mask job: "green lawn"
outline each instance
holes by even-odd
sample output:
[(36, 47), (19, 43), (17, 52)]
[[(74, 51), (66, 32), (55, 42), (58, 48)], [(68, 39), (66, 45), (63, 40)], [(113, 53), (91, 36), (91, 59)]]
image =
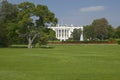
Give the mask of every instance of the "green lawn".
[(120, 45), (54, 45), (54, 48), (49, 49), (39, 48), (34, 49), (20, 48), (0, 48), (0, 80), (120, 80)]

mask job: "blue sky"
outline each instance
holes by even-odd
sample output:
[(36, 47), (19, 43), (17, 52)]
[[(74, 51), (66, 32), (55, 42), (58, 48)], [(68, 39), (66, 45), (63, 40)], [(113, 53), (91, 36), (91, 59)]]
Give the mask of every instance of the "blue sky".
[(103, 17), (107, 19), (110, 25), (113, 25), (111, 26), (116, 27), (120, 25), (120, 0), (7, 0), (10, 2), (15, 3), (19, 3), (24, 1), (28, 1), (33, 2), (36, 4), (40, 4), (47, 5), (52, 12), (54, 12), (59, 21), (59, 24), (73, 24), (79, 26), (87, 25), (91, 24), (94, 19), (96, 19), (103, 18)]

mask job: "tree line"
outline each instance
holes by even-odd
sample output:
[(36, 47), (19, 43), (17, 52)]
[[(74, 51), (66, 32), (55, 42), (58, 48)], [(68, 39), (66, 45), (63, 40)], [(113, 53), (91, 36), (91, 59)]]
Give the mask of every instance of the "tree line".
[[(84, 37), (84, 40), (87, 41), (98, 41), (103, 40), (116, 39), (120, 39), (120, 26), (119, 26), (116, 28), (111, 26), (107, 20), (106, 18), (99, 18), (101, 19), (97, 19), (93, 20), (92, 24), (84, 26), (84, 32), (83, 30), (84, 35), (83, 33)], [(80, 38), (81, 30), (79, 29), (75, 29), (72, 34), (73, 36), (73, 38), (72, 39), (77, 41), (81, 39)]]
[(12, 44), (28, 44), (28, 48), (32, 48), (32, 45), (38, 43), (40, 45), (42, 44), (46, 44), (48, 40), (52, 40), (55, 39), (55, 32), (52, 30), (47, 28), (46, 26), (51, 25), (56, 25), (58, 20), (57, 19), (55, 16), (55, 14), (49, 10), (47, 6), (39, 4), (37, 5), (33, 4), (35, 3), (27, 2), (23, 2), (19, 4), (14, 4), (10, 3), (6, 0), (2, 0), (0, 3), (0, 47), (7, 47)]

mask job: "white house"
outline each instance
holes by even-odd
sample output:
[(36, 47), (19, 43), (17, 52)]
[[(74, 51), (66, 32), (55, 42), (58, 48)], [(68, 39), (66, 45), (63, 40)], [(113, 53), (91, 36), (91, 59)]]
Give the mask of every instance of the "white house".
[(53, 29), (56, 33), (56, 38), (60, 40), (60, 41), (64, 40), (64, 41), (70, 38), (72, 33), (74, 29), (81, 29), (82, 30), (82, 34), (80, 35), (81, 37), (80, 36), (80, 41), (83, 41), (83, 26), (77, 26), (69, 25), (71, 26), (67, 25), (59, 25), (52, 27), (47, 27)]

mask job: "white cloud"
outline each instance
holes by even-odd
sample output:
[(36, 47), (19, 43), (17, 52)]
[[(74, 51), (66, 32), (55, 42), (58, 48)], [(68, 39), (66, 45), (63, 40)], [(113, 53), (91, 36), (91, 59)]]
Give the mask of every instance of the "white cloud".
[(105, 9), (105, 7), (103, 6), (93, 6), (91, 7), (85, 7), (80, 9), (80, 12), (90, 12), (101, 11)]

